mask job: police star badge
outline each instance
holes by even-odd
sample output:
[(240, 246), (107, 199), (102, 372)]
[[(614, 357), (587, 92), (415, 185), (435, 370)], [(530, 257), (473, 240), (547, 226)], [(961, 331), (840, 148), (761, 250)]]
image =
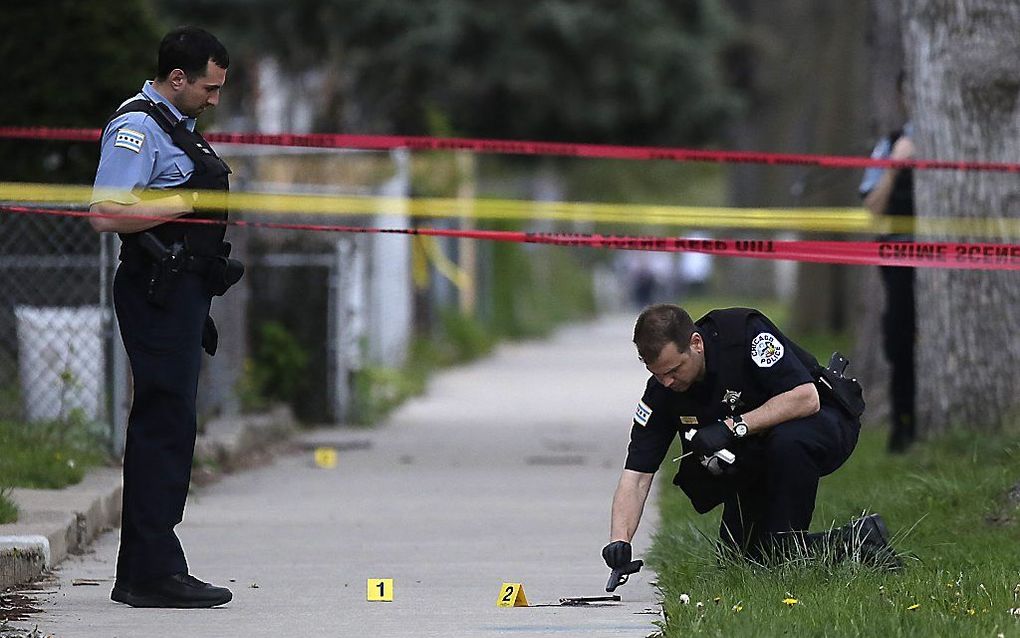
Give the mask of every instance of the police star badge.
[(731, 411), (735, 411), (743, 403), (741, 399), (741, 392), (727, 389), (724, 394), (721, 402), (728, 406)]

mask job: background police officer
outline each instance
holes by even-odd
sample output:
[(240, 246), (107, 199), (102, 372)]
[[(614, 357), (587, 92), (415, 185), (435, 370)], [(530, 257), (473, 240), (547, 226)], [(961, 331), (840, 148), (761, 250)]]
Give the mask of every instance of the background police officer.
[(197, 115), (217, 104), (229, 62), (227, 51), (213, 35), (195, 27), (181, 27), (167, 34), (159, 45), (157, 77), (121, 106), (104, 130), (91, 210), (99, 215), (90, 220), (97, 232), (119, 232), (123, 244), (114, 285), (115, 309), (132, 370), (134, 393), (125, 447), (122, 527), (113, 600), (138, 607), (210, 607), (230, 601), (230, 590), (210, 585), (190, 575), (184, 553), (174, 528), (182, 519), (189, 484), (196, 433), (196, 399), (202, 347), (211, 354), (215, 351), (215, 328), (208, 316), (212, 295), (220, 294), (240, 276), (240, 264), (228, 259), (229, 247), (223, 240), (225, 225), (191, 224), (173, 220), (186, 217), (225, 219), (224, 212), (202, 211), (196, 192), (227, 189), (228, 168), (194, 130)]
[[(888, 447), (891, 452), (905, 452), (916, 437), (915, 394), (916, 390), (915, 355), (916, 328), (915, 285), (915, 268), (884, 266), (880, 269), (885, 295), (885, 303), (882, 321), (883, 346), (890, 368), (891, 427)], [(890, 216), (905, 221), (912, 220), (915, 215), (912, 169), (885, 169), (873, 167), (866, 170), (859, 188), (860, 195), (866, 207), (876, 216)], [(870, 157), (876, 159), (910, 160), (914, 158), (913, 126), (908, 120), (902, 128), (892, 132), (878, 141)], [(905, 91), (906, 76), (902, 71), (897, 78), (898, 103), (904, 114), (908, 113)], [(885, 241), (913, 241), (912, 233), (898, 232), (881, 237)]]
[[(667, 303), (646, 307), (635, 324), (634, 343), (651, 376), (635, 413), (627, 459), (613, 500), (610, 543), (602, 550), (605, 561), (614, 569), (631, 561), (631, 546), (654, 475), (678, 432), (686, 454), (674, 481), (688, 495), (699, 514), (724, 504), (720, 534), (724, 542), (750, 558), (760, 559), (783, 547), (783, 539), (818, 540), (822, 535), (805, 535), (812, 517), (819, 478), (834, 471), (846, 461), (857, 443), (860, 420), (826, 391), (820, 395), (816, 381), (819, 364), (756, 310), (739, 308), (712, 311), (695, 324), (684, 309)], [(870, 546), (885, 547), (887, 536), (880, 518), (873, 514), (839, 531), (854, 534)], [(732, 465), (712, 457), (724, 448), (737, 456)]]

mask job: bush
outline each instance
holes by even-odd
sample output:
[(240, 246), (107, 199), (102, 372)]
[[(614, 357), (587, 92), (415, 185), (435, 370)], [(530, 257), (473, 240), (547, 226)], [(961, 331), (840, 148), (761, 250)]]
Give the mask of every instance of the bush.
[(447, 310), (441, 316), (443, 331), (438, 346), (445, 353), (439, 357), (438, 365), (446, 365), (471, 361), (487, 354), (492, 350), (495, 340), (480, 322), (455, 311)]
[(0, 488), (0, 524), (15, 522), (18, 517), (18, 511), (17, 507), (10, 498), (10, 487)]
[(585, 252), (558, 247), (523, 245), (509, 242), (493, 244), (493, 280), (491, 328), (496, 335), (517, 338), (545, 336), (559, 323), (593, 315), (596, 310), (590, 270), (587, 265)]
[(442, 367), (463, 363), (476, 359), (490, 352), (495, 341), (477, 320), (454, 311), (445, 311), (441, 317), (442, 332), (433, 338), (416, 338), (411, 345), (407, 362), (399, 369), (376, 366), (368, 366), (356, 372), (354, 379), (354, 422), (360, 424), (373, 424), (409, 398), (421, 394), (426, 388), (428, 377), (436, 370)]
[(257, 396), (292, 403), (296, 400), (301, 385), (306, 381), (305, 376), (309, 360), (309, 354), (294, 336), (281, 322), (269, 321), (260, 325), (258, 343), (250, 370), (251, 383)]

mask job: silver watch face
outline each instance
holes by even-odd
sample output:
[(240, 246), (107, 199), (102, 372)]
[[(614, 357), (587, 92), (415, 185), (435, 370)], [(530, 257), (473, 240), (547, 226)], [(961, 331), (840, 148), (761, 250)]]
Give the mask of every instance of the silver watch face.
[(748, 428), (746, 423), (738, 423), (735, 425), (734, 434), (739, 438), (744, 437), (747, 433)]

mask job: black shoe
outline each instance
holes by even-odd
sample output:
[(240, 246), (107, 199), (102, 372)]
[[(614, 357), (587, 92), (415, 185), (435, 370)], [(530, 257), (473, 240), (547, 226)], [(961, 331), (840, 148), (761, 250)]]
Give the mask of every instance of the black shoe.
[(132, 595), (127, 587), (120, 583), (115, 583), (115, 584), (111, 592), (110, 597), (112, 601), (128, 604), (128, 598)]
[(130, 589), (116, 583), (111, 593), (111, 599), (134, 607), (153, 608), (207, 608), (224, 604), (232, 600), (232, 593), (226, 588), (213, 586), (190, 575), (181, 573), (165, 577), (140, 585), (134, 585)]
[(851, 552), (860, 562), (894, 570), (902, 569), (904, 564), (890, 544), (890, 535), (883, 519), (877, 514), (872, 514), (851, 522), (849, 526), (851, 533)]

